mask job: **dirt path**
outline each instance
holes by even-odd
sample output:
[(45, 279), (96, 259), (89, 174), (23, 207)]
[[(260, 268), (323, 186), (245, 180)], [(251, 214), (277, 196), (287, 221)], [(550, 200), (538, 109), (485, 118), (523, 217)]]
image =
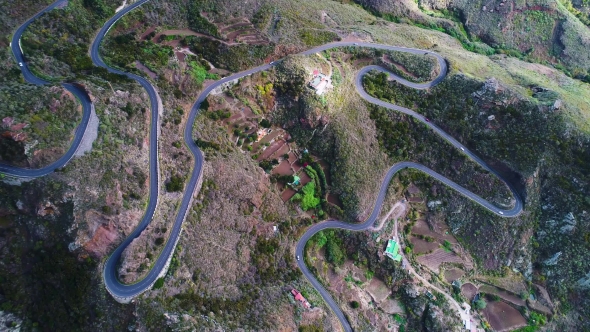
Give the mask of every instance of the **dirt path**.
[[(400, 245), (400, 253), (403, 258), (403, 266), (407, 267), (409, 273), (413, 275), (426, 286), (430, 288), (435, 290), (444, 296), (452, 306), (458, 312), (462, 322), (464, 323), (467, 321), (475, 322), (475, 320), (472, 316), (470, 312), (471, 307), (467, 304), (463, 304), (466, 306), (466, 309), (462, 309), (461, 305), (451, 296), (441, 289), (433, 285), (414, 270), (413, 266), (410, 263), (405, 255), (404, 249), (403, 242), (399, 240), (396, 235), (395, 239)], [(394, 228), (397, 236), (397, 227), (398, 221), (396, 218)], [(474, 324), (471, 324), (471, 331), (476, 331)]]
[(378, 227), (372, 227), (370, 230), (374, 232), (380, 231), (386, 223), (389, 218), (390, 220), (390, 218), (394, 211), (400, 207), (402, 208), (398, 210), (393, 217), (396, 221), (394, 225), (394, 237), (397, 237), (397, 219), (398, 219), (403, 216), (407, 209), (407, 204), (403, 201), (397, 201), (392, 207), (389, 211), (381, 220)]

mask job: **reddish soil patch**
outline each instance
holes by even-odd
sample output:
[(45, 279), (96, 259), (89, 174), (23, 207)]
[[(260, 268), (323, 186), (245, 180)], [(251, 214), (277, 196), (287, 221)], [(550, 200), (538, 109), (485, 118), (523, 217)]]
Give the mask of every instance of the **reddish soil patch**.
[(175, 54), (180, 63), (184, 63), (186, 58), (186, 54), (182, 52), (175, 52)]
[(490, 285), (483, 285), (479, 288), (481, 293), (482, 292), (488, 294), (493, 294), (498, 296), (504, 300), (519, 306), (525, 306), (526, 304), (527, 303), (520, 298), (512, 293)]
[(292, 198), (296, 193), (296, 191), (290, 188), (287, 188), (286, 190), (282, 192), (281, 197), (283, 201), (284, 202), (285, 202)]
[(441, 244), (445, 239), (452, 243), (457, 243), (456, 239), (452, 235), (444, 234), (446, 230), (446, 225), (441, 225), (438, 223), (434, 225), (434, 229), (438, 231), (431, 230), (428, 224), (425, 220), (417, 220), (415, 225), (412, 228), (411, 233), (421, 235), (433, 237), (435, 241), (440, 241)]
[(433, 271), (437, 273), (439, 272), (439, 268), (441, 264), (445, 262), (458, 263), (463, 263), (463, 260), (454, 253), (452, 252), (447, 252), (442, 249), (436, 249), (433, 253), (418, 257), (417, 260), (420, 263), (426, 266)]
[(424, 240), (418, 238), (414, 236), (412, 236), (410, 240), (410, 241), (414, 247), (413, 248), (414, 253), (419, 254), (424, 254), (434, 250), (440, 246), (437, 242), (428, 242)]
[(342, 208), (342, 204), (338, 196), (334, 194), (330, 193), (329, 195), (328, 193), (327, 201), (332, 204), (336, 205)]
[[(297, 172), (302, 168), (302, 164), (299, 163), (299, 161), (296, 161), (292, 163), (293, 169)], [(289, 159), (291, 162), (291, 155)], [(297, 160), (296, 157), (295, 160)]]
[(474, 285), (471, 283), (466, 283), (461, 286), (461, 292), (463, 296), (471, 302), (476, 294), (478, 293), (478, 288)]
[(289, 158), (288, 159), (290, 163), (292, 163), (296, 162), (298, 158), (295, 154), (294, 152), (290, 152), (289, 154)]
[(269, 134), (268, 134), (261, 139), (260, 142), (263, 143), (269, 142), (271, 141), (280, 135), (281, 135), (282, 131), (280, 130), (274, 130)]
[(275, 142), (265, 149), (261, 156), (257, 159), (260, 160), (266, 159), (268, 158), (281, 148), (283, 147), (286, 142), (281, 140), (282, 141), (279, 141)]
[(150, 78), (155, 79), (157, 78), (157, 74), (152, 71), (147, 67), (140, 62), (136, 60), (135, 64), (136, 68), (137, 68), (147, 74)]
[(311, 181), (311, 179), (307, 173), (303, 172), (302, 172), (299, 174), (300, 178), (300, 182), (303, 186)]
[(272, 170), (272, 174), (287, 175), (291, 175), (294, 173), (293, 172), (289, 163), (287, 160), (283, 160), (279, 165)]
[(146, 39), (147, 35), (148, 35), (152, 32), (155, 31), (156, 27), (151, 27), (143, 33), (140, 38), (141, 41), (144, 41)]
[(489, 302), (483, 312), (485, 317), (495, 331), (507, 331), (521, 327), (526, 326), (528, 321), (520, 314), (520, 312), (505, 302), (499, 301)]
[(465, 273), (462, 269), (454, 268), (453, 269), (447, 270), (444, 272), (444, 276), (447, 281), (448, 282), (452, 282), (462, 277)]
[(275, 158), (281, 157), (286, 154), (290, 151), (289, 145), (287, 143), (283, 145), (279, 150), (275, 152)]
[(106, 253), (113, 242), (118, 238), (118, 234), (116, 228), (113, 224), (109, 223), (104, 225), (99, 226), (95, 232), (91, 240), (84, 244), (84, 248), (94, 256), (97, 257), (103, 257)]

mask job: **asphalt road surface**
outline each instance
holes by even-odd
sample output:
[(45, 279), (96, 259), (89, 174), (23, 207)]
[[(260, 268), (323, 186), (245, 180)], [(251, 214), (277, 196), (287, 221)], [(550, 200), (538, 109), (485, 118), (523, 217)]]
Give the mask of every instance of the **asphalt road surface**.
[[(159, 116), (159, 107), (157, 91), (145, 78), (108, 67), (100, 57), (99, 51), (101, 42), (113, 24), (125, 14), (148, 1), (141, 0), (124, 8), (108, 21), (98, 33), (90, 51), (91, 58), (95, 65), (107, 68), (110, 72), (124, 75), (136, 81), (146, 89), (151, 103), (150, 144), (149, 160), (150, 188), (149, 199), (145, 214), (137, 227), (109, 257), (104, 265), (103, 276), (106, 288), (116, 298), (121, 301), (128, 301), (151, 287), (157, 279), (164, 274), (182, 230), (182, 225), (202, 175), (203, 156), (193, 139), (192, 127), (200, 110), (200, 106), (212, 90), (225, 83), (258, 72), (270, 69), (278, 64), (280, 60), (241, 72), (222, 79), (207, 87), (198, 97), (191, 110), (184, 132), (185, 144), (193, 155), (195, 162), (190, 179), (186, 185), (182, 201), (168, 240), (158, 258), (144, 278), (133, 284), (122, 284), (117, 277), (117, 266), (123, 251), (151, 222), (157, 205), (159, 192), (158, 140)], [(390, 181), (399, 170), (406, 168), (412, 168), (426, 173), (492, 212), (503, 217), (514, 217), (522, 211), (522, 201), (516, 191), (505, 181), (512, 191), (516, 202), (512, 209), (502, 210), (482, 198), (423, 165), (411, 162), (401, 162), (392, 166), (384, 178), (372, 213), (368, 219), (361, 223), (353, 224), (335, 220), (329, 220), (311, 226), (301, 238), (296, 246), (296, 255), (303, 257), (305, 244), (314, 234), (322, 230), (332, 228), (360, 231), (370, 228), (378, 216)], [(355, 81), (356, 88), (361, 97), (372, 103), (412, 116), (442, 137), (455, 147), (461, 149), (463, 153), (484, 168), (502, 179), (499, 174), (463, 145), (434, 124), (412, 110), (391, 104), (369, 96), (362, 87), (362, 77), (370, 70), (387, 71), (381, 67), (369, 66), (360, 70)], [(39, 170), (21, 169), (0, 164), (0, 172), (16, 176), (35, 177), (45, 175), (62, 166), (71, 158), (84, 133), (90, 114), (90, 101), (87, 94), (82, 89), (70, 84), (63, 84), (66, 88), (74, 93), (81, 101), (84, 107), (84, 118), (78, 129), (70, 150), (54, 164)], [(431, 83), (414, 83), (388, 72), (398, 82), (412, 88), (427, 89), (439, 83), (445, 78), (447, 71), (447, 62), (440, 56), (432, 51), (367, 43), (337, 42), (320, 46), (301, 53), (309, 55), (336, 47), (362, 47), (405, 52), (421, 55), (427, 54), (436, 57), (440, 67), (440, 74)], [(26, 80), (34, 84), (45, 84), (49, 83), (34, 76), (27, 67), (18, 42), (27, 26), (36, 18), (65, 1), (60, 0), (43, 10), (28, 21), (16, 31), (11, 45), (17, 62), (23, 63), (21, 69)], [(338, 318), (346, 331), (353, 331), (346, 318), (331, 296), (315, 278), (301, 259), (297, 264), (306, 277), (318, 291)]]
[[(87, 127), (91, 113), (91, 102), (89, 96), (82, 87), (75, 84), (67, 83), (60, 84), (75, 96), (81, 104), (83, 108), (82, 120), (76, 129), (73, 139), (67, 152), (60, 158), (49, 165), (42, 168), (36, 169), (20, 168), (0, 163), (0, 173), (6, 174), (17, 177), (30, 178), (40, 177), (51, 173), (57, 169), (66, 165), (69, 160), (73, 157), (81, 142)], [(26, 81), (35, 85), (46, 85), (51, 83), (35, 76), (30, 70), (27, 65), (25, 56), (24, 56), (20, 47), (20, 40), (25, 30), (35, 19), (58, 6), (65, 1), (59, 0), (46, 8), (28, 20), (15, 31), (10, 45), (15, 59)]]

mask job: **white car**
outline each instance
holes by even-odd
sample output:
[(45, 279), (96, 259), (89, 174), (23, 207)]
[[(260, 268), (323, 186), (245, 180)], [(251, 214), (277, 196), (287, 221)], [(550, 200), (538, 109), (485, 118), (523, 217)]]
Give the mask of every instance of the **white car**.
[(504, 213), (502, 211), (498, 211), (500, 215), (503, 215)]
[(300, 259), (300, 257), (298, 254), (296, 257), (297, 261), (301, 260)]
[(465, 151), (466, 150), (462, 147), (460, 147), (461, 151)]
[(358, 46), (358, 43), (355, 43), (352, 45), (357, 46)]
[(23, 63), (21, 62), (20, 62), (17, 64), (21, 67), (23, 67)]

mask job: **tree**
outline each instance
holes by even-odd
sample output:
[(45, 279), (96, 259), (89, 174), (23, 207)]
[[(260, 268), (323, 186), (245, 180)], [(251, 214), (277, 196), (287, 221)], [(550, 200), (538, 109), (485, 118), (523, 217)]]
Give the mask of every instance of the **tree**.
[(353, 309), (356, 309), (360, 307), (360, 306), (359, 302), (355, 301), (352, 301), (350, 304)]
[(487, 303), (480, 295), (480, 297), (476, 302), (475, 300), (475, 305), (477, 309), (482, 310), (486, 308), (487, 304)]
[(178, 192), (182, 190), (183, 188), (184, 182), (184, 178), (178, 175), (173, 175), (168, 183), (166, 183), (166, 190), (169, 192)]
[(164, 279), (162, 278), (158, 278), (160, 279), (157, 279), (153, 287), (153, 289), (157, 289), (162, 288), (164, 284)]

